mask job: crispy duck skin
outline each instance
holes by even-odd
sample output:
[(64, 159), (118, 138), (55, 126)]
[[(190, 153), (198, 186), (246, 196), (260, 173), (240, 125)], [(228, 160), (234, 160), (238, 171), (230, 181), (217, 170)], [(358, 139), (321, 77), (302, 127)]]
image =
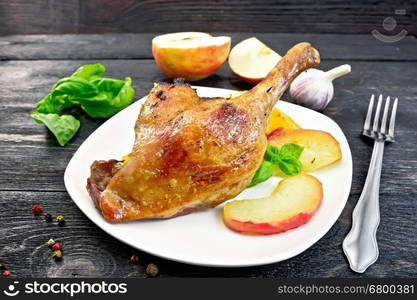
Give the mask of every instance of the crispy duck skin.
[(105, 219), (111, 222), (118, 222), (149, 218), (168, 218), (215, 206), (237, 195), (248, 186), (255, 172), (262, 161), (267, 142), (265, 130), (270, 112), (277, 101), (299, 73), (318, 64), (320, 60), (318, 51), (308, 43), (301, 43), (291, 48), (265, 79), (249, 91), (234, 99), (216, 98), (208, 99), (200, 98), (192, 88), (184, 84), (156, 84), (141, 108), (135, 127), (136, 139), (128, 161), (123, 165), (101, 161), (93, 163), (87, 188), (98, 209), (102, 212)]

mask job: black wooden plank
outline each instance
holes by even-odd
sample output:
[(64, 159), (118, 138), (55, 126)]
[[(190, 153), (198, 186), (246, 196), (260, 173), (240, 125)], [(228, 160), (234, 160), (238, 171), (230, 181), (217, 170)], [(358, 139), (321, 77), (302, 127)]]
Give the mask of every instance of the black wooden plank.
[[(68, 33), (141, 32), (192, 31), (298, 32), (321, 33), (368, 33), (373, 29), (382, 29), (382, 21), (388, 17), (395, 17), (398, 24), (396, 34), (402, 27), (416, 35), (416, 16), (417, 8), (414, 2), (403, 0), (399, 1), (391, 0), (386, 1), (372, 0), (363, 1), (307, 0), (296, 1), (280, 0), (228, 0), (206, 1), (187, 0), (179, 1), (147, 1), (131, 0), (127, 1), (99, 0), (68, 1), (64, 0), (48, 1), (44, 0), (9, 0), (0, 2), (0, 35), (39, 33)], [(394, 15), (398, 8), (406, 11), (406, 15)]]
[[(81, 119), (82, 125), (81, 129), (74, 139), (65, 147), (59, 147), (52, 135), (42, 126), (34, 123), (29, 114), (34, 108), (36, 102), (44, 96), (56, 80), (69, 74), (80, 65), (97, 61), (9, 61), (0, 63), (0, 85), (5, 87), (1, 95), (0, 128), (0, 169), (8, 172), (0, 172), (0, 190), (36, 190), (65, 191), (63, 180), (64, 169), (78, 147), (104, 120), (92, 119), (82, 115)], [(417, 92), (416, 63), (402, 62), (359, 62), (351, 62), (353, 72), (335, 81), (335, 99), (324, 113), (336, 121), (345, 132), (352, 148), (354, 163), (354, 182), (352, 191), (357, 194), (362, 188), (371, 152), (371, 143), (359, 136), (371, 93), (382, 93), (400, 98), (397, 126), (398, 143), (387, 146), (384, 163), (382, 191), (387, 193), (396, 188), (400, 188), (414, 195), (417, 170), (415, 144), (417, 134), (415, 128), (417, 112), (415, 102)], [(155, 82), (165, 78), (152, 60), (109, 60), (102, 62), (108, 67), (108, 76), (119, 78), (131, 75), (137, 91), (136, 100), (145, 95)], [(249, 89), (250, 85), (243, 83), (229, 72), (228, 66), (224, 66), (217, 74), (196, 84), (207, 86), (235, 89)], [(322, 63), (321, 68), (326, 69), (347, 62), (334, 61)], [(289, 100), (288, 94), (283, 99)]]
[[(19, 35), (0, 37), (0, 60), (51, 59), (137, 59), (152, 58), (151, 47), (151, 39), (159, 33), (149, 33), (145, 34), (97, 34), (75, 35), (71, 34), (63, 35)], [(353, 60), (398, 60), (417, 61), (417, 40), (410, 35), (395, 43), (384, 43), (374, 37), (369, 33), (362, 35), (309, 34), (305, 33), (232, 33), (213, 33), (217, 35), (231, 35), (233, 45), (246, 38), (255, 36), (283, 55), (290, 47), (299, 42), (306, 41), (310, 42), (319, 49), (324, 60), (336, 60), (340, 59)]]
[[(397, 187), (389, 193), (381, 192), (381, 223), (378, 233), (378, 240), (380, 252), (379, 260), (364, 274), (360, 275), (351, 272), (341, 250), (341, 243), (350, 228), (351, 213), (358, 194), (352, 195), (341, 217), (328, 233), (317, 243), (309, 249), (294, 258), (279, 263), (256, 267), (223, 269), (192, 266), (161, 259), (134, 249), (118, 241), (105, 233), (85, 217), (78, 209), (65, 192), (0, 192), (0, 218), (4, 221), (1, 229), (0, 260), (6, 264), (14, 276), (23, 277), (145, 277), (144, 270), (148, 263), (155, 263), (160, 267), (160, 277), (356, 277), (413, 277), (417, 275), (415, 265), (415, 255), (417, 248), (414, 229), (417, 221), (415, 196)], [(40, 216), (36, 217), (31, 214), (31, 207), (35, 204), (41, 204), (45, 211), (55, 216), (62, 213), (66, 219), (66, 226), (60, 227), (53, 223), (46, 223)], [(62, 261), (56, 262), (51, 257), (51, 252), (45, 243), (51, 238), (63, 243), (64, 257)], [(140, 262), (137, 266), (130, 264), (128, 260), (133, 253), (139, 253)]]

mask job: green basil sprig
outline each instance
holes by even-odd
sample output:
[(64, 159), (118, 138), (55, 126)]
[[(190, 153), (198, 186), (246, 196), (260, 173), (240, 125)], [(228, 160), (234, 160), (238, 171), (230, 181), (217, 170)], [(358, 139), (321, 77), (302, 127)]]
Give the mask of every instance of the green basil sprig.
[(31, 115), (34, 120), (38, 123), (43, 123), (56, 137), (60, 145), (63, 146), (73, 137), (78, 130), (80, 126), (80, 121), (74, 117), (70, 115), (47, 114), (34, 112)]
[(39, 123), (43, 123), (56, 137), (60, 145), (63, 146), (73, 137), (78, 130), (80, 123), (75, 117), (67, 115), (61, 115), (65, 109), (75, 106), (80, 106), (89, 116), (94, 117), (108, 118), (121, 110), (131, 104), (135, 92), (131, 85), (131, 78), (128, 77), (123, 80), (102, 77), (106, 70), (104, 66), (100, 64), (91, 64), (81, 66), (69, 77), (59, 80), (51, 89), (50, 93), (37, 103), (36, 111), (31, 116)]
[(267, 145), (267, 148), (264, 156), (264, 160), (260, 166), (255, 173), (249, 186), (249, 187), (253, 186), (270, 178), (273, 174), (275, 166), (276, 165), (280, 168), (283, 173), (289, 176), (296, 175), (302, 171), (302, 164), (299, 159), (304, 149), (304, 148), (298, 145), (291, 143), (282, 146), (280, 149), (271, 145)]

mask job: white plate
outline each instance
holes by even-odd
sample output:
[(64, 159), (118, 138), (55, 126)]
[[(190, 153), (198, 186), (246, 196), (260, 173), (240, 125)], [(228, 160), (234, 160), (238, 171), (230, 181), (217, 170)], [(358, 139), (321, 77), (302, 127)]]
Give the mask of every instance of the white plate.
[[(86, 189), (86, 182), (90, 172), (89, 167), (95, 159), (119, 159), (130, 152), (134, 139), (134, 131), (133, 127), (141, 105), (146, 98), (143, 98), (109, 119), (85, 140), (68, 164), (64, 178), (66, 187), (74, 202), (95, 224), (117, 239), (136, 248), (161, 257), (181, 262), (199, 265), (229, 267), (261, 265), (281, 261), (292, 257), (304, 251), (318, 241), (334, 224), (343, 210), (350, 191), (352, 176), (352, 158), (348, 143), (341, 129), (334, 121), (320, 113), (286, 102), (278, 101), (276, 107), (290, 115), (301, 127), (329, 131), (340, 143), (343, 157), (341, 161), (329, 167), (313, 173), (323, 184), (324, 198), (321, 207), (308, 223), (300, 227), (277, 235), (263, 236), (244, 235), (229, 230), (222, 222), (222, 205), (212, 209), (166, 220), (143, 220), (119, 224), (107, 223), (95, 207)], [(256, 198), (268, 195), (276, 185), (278, 178), (272, 178), (265, 182), (242, 192), (236, 199)], [(212, 97), (225, 95), (234, 92), (230, 90), (202, 87), (196, 87), (200, 96)]]

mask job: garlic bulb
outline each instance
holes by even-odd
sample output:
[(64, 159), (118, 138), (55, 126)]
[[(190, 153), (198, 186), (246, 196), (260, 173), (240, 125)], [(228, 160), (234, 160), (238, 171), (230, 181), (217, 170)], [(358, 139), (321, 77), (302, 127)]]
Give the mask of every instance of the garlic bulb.
[(332, 81), (337, 78), (350, 72), (351, 68), (349, 64), (345, 64), (325, 72), (317, 69), (310, 69), (300, 74), (292, 83), (290, 87), (290, 94), (297, 104), (319, 111), (321, 111), (325, 109), (333, 97), (334, 90)]

